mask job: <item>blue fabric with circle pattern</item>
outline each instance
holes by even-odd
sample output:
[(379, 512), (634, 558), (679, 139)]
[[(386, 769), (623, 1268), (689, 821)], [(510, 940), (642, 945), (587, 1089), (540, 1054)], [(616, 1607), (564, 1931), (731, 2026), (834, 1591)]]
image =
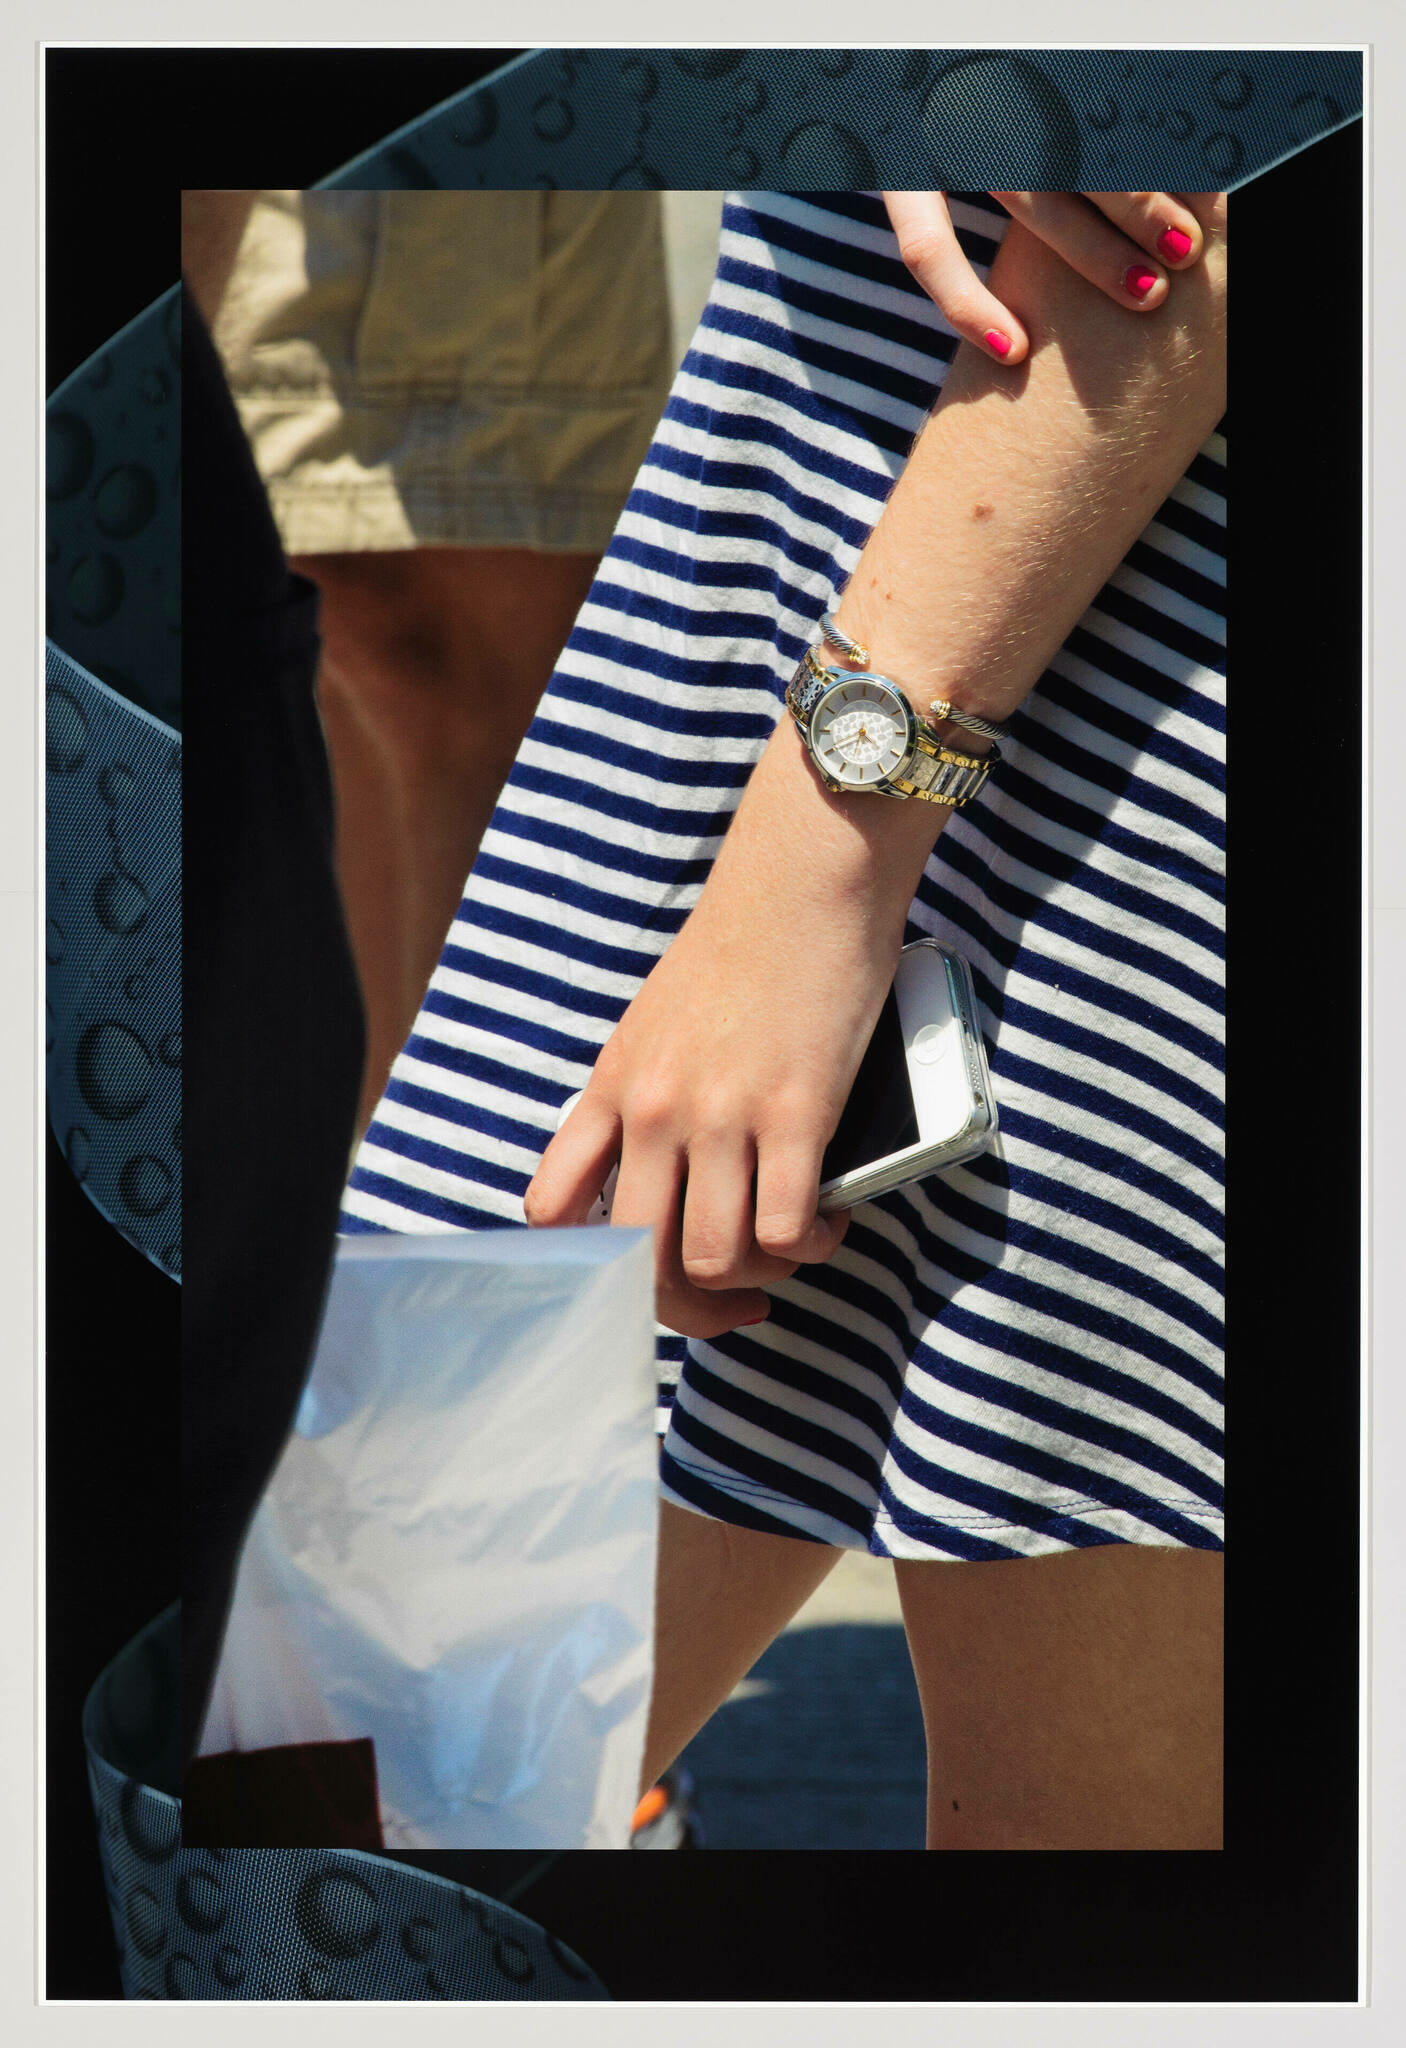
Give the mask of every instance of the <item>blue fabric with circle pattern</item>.
[(46, 470), (49, 643), (46, 652), (46, 1078), (50, 1121), (73, 1173), (95, 1204), (129, 1241), (174, 1278), (181, 1271), (180, 694), (179, 312), (174, 291), (129, 326), (55, 393), (48, 406)]
[(122, 1651), (94, 1685), (84, 1712), (84, 1733), (104, 1877), (116, 1935), (124, 1993), (129, 1998), (229, 2000), (604, 2000), (610, 1994), (580, 1958), (533, 1922), (502, 1903), (434, 1875), (376, 1855), (347, 1851), (182, 1848), (179, 1801), (159, 1787), (175, 1770), (179, 1715), (179, 1610), (172, 1607)]

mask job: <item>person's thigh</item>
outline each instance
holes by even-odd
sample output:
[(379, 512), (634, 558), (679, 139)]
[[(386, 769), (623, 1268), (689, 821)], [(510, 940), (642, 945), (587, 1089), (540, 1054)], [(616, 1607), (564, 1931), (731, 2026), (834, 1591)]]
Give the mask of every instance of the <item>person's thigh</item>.
[(337, 866), (366, 1007), (369, 1038), (358, 1129), (369, 1121), (434, 970), (495, 803), (593, 577), (595, 555), (500, 548), (434, 547), (297, 556), (296, 565), (320, 587), (323, 652), (317, 692), (337, 784)]
[(829, 1545), (753, 1530), (713, 1519), (661, 1501), (656, 1596), (655, 1672), (640, 1791), (648, 1789), (722, 1703), (838, 1561), (840, 1550)]
[(1222, 1557), (1217, 1553), (1116, 1544), (1038, 1558), (985, 1563), (898, 1562), (897, 1577), (927, 1732), (929, 1759), (929, 1847), (943, 1849), (1216, 1850), (1222, 1843)]
[(290, 559), (322, 592), (322, 632), (329, 662), (357, 697), (360, 715), (373, 722), (383, 712), (388, 721), (385, 743), (412, 746), (420, 713), (430, 720), (436, 759), (443, 761), (445, 716), (462, 723), (505, 774), (593, 580), (599, 558), (595, 554), (515, 548), (433, 546), (414, 549), (298, 555)]

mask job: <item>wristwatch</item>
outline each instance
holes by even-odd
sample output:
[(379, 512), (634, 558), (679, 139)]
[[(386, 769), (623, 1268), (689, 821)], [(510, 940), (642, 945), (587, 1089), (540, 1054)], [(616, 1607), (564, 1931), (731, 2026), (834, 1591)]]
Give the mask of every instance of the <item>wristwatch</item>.
[(786, 701), (823, 782), (834, 793), (873, 793), (962, 807), (979, 793), (1000, 754), (995, 744), (980, 759), (945, 748), (933, 727), (918, 716), (897, 684), (877, 672), (826, 668), (808, 647), (788, 687)]

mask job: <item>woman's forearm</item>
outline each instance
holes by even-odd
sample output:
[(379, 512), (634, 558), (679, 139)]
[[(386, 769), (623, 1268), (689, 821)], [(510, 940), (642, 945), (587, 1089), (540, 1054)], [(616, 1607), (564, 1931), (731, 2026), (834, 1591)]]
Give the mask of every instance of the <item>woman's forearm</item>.
[(1032, 333), (1031, 359), (1018, 372), (1005, 371), (964, 346), (846, 591), (839, 619), (909, 690), (921, 710), (933, 694), (997, 718), (1014, 708), (1183, 471), (1224, 410), (1224, 237), (1210, 234), (1204, 264), (1178, 280), (1163, 309), (1131, 321), (1023, 229), (1012, 225), (991, 273), (1005, 294), (1020, 301)]
[[(1205, 261), (1177, 281), (1165, 307), (1132, 321), (1018, 225), (1012, 226), (992, 268), (993, 283), (1019, 308), (1033, 338), (1029, 362), (1013, 373), (964, 345), (838, 607), (838, 620), (926, 717), (932, 697), (999, 720), (1015, 709), (1225, 410), (1225, 254), (1223, 209), (1205, 207)], [(766, 845), (791, 844), (802, 830), (830, 887), (852, 884), (888, 910), (882, 924), (898, 928), (947, 809), (939, 805), (827, 794), (788, 719), (782, 722), (749, 786), (718, 867), (754, 871)], [(985, 744), (949, 727), (943, 737), (963, 752)]]

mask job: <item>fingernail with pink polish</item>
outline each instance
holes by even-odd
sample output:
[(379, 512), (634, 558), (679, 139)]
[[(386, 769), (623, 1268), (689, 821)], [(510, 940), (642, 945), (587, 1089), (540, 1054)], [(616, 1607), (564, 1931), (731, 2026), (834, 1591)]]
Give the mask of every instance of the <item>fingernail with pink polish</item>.
[(762, 1314), (746, 1320), (739, 1327), (751, 1327), (769, 1319), (766, 1312)]
[(1009, 354), (1012, 345), (1010, 338), (1000, 331), (993, 328), (985, 333), (984, 339), (988, 347), (999, 356), (1003, 358)]
[(1171, 261), (1182, 261), (1192, 249), (1192, 239), (1181, 230), (1170, 226), (1159, 235), (1157, 245), (1160, 252)]
[(1128, 268), (1124, 274), (1123, 283), (1129, 294), (1140, 299), (1145, 297), (1159, 280), (1157, 274), (1142, 266), (1134, 265)]

